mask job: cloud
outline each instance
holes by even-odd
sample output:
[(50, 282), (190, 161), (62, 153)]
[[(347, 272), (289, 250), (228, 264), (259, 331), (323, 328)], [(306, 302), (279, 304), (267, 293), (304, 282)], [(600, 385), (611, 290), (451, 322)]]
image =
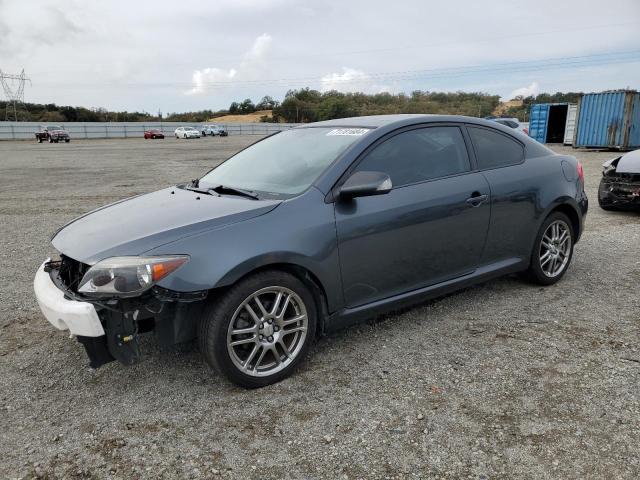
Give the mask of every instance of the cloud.
[(188, 95), (195, 95), (205, 93), (209, 85), (210, 84), (230, 82), (236, 75), (237, 71), (233, 68), (229, 70), (224, 70), (217, 68), (206, 68), (204, 69), (194, 71), (192, 77), (193, 87), (185, 93)]
[(241, 66), (243, 68), (250, 67), (257, 63), (260, 63), (264, 61), (271, 48), (272, 38), (269, 34), (265, 33), (256, 38), (251, 48), (244, 56)]
[(196, 95), (205, 93), (209, 88), (231, 83), (234, 79), (241, 80), (248, 80), (257, 79), (266, 67), (266, 60), (271, 49), (272, 37), (268, 34), (264, 33), (255, 39), (250, 50), (243, 55), (240, 64), (237, 68), (223, 69), (215, 67), (210, 67), (199, 70), (195, 70), (192, 75), (192, 87), (184, 94), (191, 95)]
[(525, 87), (518, 88), (512, 91), (508, 99), (512, 99), (518, 96), (526, 97), (531, 96), (536, 96), (540, 91), (540, 87), (537, 81), (533, 81), (529, 86)]
[(325, 92), (333, 90), (344, 92), (355, 92), (374, 93), (389, 92), (392, 90), (390, 86), (376, 84), (370, 75), (362, 71), (353, 68), (343, 67), (341, 73), (330, 73), (322, 77), (320, 81), (321, 85), (321, 91)]

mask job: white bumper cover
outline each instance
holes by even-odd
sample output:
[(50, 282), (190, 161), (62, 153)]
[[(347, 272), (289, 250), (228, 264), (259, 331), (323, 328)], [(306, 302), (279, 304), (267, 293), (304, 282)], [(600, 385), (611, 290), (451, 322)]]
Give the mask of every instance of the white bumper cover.
[(50, 277), (49, 273), (43, 270), (47, 259), (39, 268), (34, 279), (34, 289), (37, 301), (43, 314), (52, 325), (61, 330), (69, 330), (71, 334), (79, 336), (96, 337), (104, 335), (105, 333), (94, 306), (89, 303), (66, 299), (63, 292), (56, 286)]

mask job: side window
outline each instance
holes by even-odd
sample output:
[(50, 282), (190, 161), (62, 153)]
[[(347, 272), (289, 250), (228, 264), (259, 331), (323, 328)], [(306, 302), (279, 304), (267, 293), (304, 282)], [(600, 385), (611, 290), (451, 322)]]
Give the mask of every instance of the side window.
[(470, 171), (470, 163), (462, 134), (459, 127), (428, 127), (407, 131), (394, 136), (374, 148), (357, 167), (357, 171), (377, 171), (387, 173), (391, 178), (394, 188), (405, 185), (454, 174)]
[(520, 143), (506, 135), (485, 128), (467, 127), (474, 145), (479, 169), (503, 167), (520, 163), (524, 158), (524, 148)]

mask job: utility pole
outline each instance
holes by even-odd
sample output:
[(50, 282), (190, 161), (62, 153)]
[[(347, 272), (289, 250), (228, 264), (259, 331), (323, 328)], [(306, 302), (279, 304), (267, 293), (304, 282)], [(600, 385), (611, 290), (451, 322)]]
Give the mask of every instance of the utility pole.
[[(5, 95), (9, 103), (13, 105), (13, 108), (15, 121), (18, 121), (17, 110), (17, 102), (24, 103), (24, 88), (27, 81), (31, 84), (31, 80), (25, 76), (24, 68), (19, 75), (4, 73), (0, 68), (0, 81)], [(9, 105), (6, 106), (5, 113), (5, 120), (8, 120), (8, 109)]]

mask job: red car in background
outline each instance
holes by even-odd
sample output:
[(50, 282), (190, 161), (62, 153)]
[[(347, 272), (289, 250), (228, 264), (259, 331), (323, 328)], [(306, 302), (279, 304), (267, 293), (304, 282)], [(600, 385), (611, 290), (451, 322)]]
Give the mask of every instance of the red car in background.
[(144, 133), (144, 138), (147, 139), (163, 139), (165, 138), (163, 133), (159, 130), (155, 129), (150, 129), (152, 130), (145, 130)]

